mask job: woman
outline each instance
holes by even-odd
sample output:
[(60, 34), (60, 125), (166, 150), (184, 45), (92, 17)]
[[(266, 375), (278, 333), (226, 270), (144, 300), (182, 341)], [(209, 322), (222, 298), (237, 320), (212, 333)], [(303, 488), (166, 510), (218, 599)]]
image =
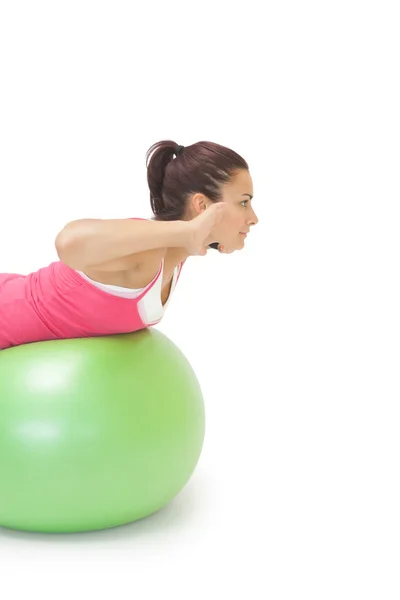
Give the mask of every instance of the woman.
[(68, 223), (57, 236), (55, 243), (59, 260), (28, 275), (0, 274), (0, 349), (37, 341), (127, 333), (153, 325), (160, 321), (173, 293), (184, 263), (189, 256), (205, 254), (210, 246), (225, 254), (243, 248), (246, 235), (257, 221), (252, 205), (253, 187), (247, 163), (235, 151), (211, 142), (199, 142), (185, 148), (171, 141), (162, 141), (152, 146), (147, 153), (147, 176), (154, 219), (82, 219)]

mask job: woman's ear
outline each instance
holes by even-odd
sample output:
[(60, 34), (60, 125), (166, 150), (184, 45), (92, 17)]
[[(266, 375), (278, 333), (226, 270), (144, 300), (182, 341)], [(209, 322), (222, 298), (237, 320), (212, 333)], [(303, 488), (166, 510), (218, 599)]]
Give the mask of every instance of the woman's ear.
[(203, 194), (199, 193), (195, 193), (192, 197), (190, 201), (190, 203), (192, 210), (196, 216), (199, 215), (206, 210), (207, 206), (209, 203), (208, 199)]

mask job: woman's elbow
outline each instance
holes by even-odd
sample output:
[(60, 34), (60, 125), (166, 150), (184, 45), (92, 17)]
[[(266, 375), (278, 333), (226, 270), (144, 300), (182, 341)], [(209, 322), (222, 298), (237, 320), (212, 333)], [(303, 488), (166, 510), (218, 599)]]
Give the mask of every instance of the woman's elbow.
[(55, 239), (55, 247), (59, 260), (73, 268), (79, 268), (79, 261), (80, 247), (82, 244), (83, 237), (87, 231), (87, 224), (93, 219), (82, 219), (67, 223), (63, 229), (58, 233)]

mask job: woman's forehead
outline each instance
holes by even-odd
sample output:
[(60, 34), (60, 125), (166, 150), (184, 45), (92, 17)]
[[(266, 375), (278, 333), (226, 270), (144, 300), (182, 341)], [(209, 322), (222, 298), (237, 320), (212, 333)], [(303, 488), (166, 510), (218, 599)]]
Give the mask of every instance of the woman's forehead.
[(253, 196), (253, 182), (250, 173), (246, 170), (241, 170), (233, 177), (232, 181), (224, 185), (227, 191), (232, 192), (239, 195), (246, 194)]

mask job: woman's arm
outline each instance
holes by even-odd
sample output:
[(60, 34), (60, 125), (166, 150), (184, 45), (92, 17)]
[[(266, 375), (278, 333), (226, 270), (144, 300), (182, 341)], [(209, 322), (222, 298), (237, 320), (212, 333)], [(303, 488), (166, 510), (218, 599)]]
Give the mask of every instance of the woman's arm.
[(123, 270), (126, 261), (126, 268), (132, 268), (132, 255), (145, 252), (150, 250), (163, 249), (170, 247), (185, 247), (190, 243), (191, 231), (186, 221), (156, 221), (129, 219), (112, 219), (108, 220), (96, 219), (82, 219), (70, 222), (60, 231), (55, 240), (55, 245), (59, 259), (72, 268), (84, 271), (87, 267), (101, 270), (103, 265), (113, 265), (112, 270)]

